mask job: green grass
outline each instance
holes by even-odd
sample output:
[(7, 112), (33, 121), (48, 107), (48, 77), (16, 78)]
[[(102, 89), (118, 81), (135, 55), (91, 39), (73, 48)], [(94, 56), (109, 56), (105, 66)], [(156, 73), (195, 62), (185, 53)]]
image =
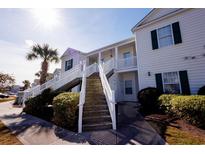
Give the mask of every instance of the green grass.
[(0, 103), (1, 103), (14, 100), (17, 98), (13, 97), (10, 97), (8, 98), (0, 98)]
[(205, 144), (205, 140), (204, 138), (200, 136), (196, 136), (189, 132), (180, 130), (179, 129), (174, 127), (168, 126), (166, 131), (165, 138), (168, 144), (181, 145), (196, 145)]
[(151, 125), (166, 142), (171, 145), (198, 145), (205, 144), (205, 141), (204, 134), (199, 135), (201, 134), (196, 135), (195, 133), (191, 131), (186, 131), (179, 128), (181, 127), (177, 127), (171, 126), (160, 121), (156, 121), (148, 120), (147, 122)]
[(18, 140), (14, 134), (12, 134), (10, 130), (0, 121), (0, 145), (21, 145), (22, 143)]

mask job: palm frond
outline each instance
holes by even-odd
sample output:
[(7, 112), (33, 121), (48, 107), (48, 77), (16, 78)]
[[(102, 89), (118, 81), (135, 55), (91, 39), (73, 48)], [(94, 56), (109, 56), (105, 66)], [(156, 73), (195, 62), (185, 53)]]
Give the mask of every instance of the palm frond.
[(34, 53), (28, 53), (26, 56), (27, 61), (28, 60), (32, 60), (37, 58), (38, 56)]

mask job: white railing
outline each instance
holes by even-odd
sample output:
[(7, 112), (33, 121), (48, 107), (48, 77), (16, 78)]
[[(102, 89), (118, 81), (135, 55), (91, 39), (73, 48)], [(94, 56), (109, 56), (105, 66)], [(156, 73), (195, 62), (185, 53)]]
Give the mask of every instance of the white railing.
[(82, 133), (82, 122), (83, 110), (83, 106), (85, 102), (86, 86), (86, 64), (87, 63), (83, 62), (83, 67), (82, 78), (82, 82), (80, 94), (79, 103), (79, 115), (78, 119), (79, 117), (78, 122), (78, 133)]
[(118, 61), (118, 68), (119, 70), (122, 69), (136, 68), (137, 66), (137, 57), (136, 56), (132, 56), (132, 57), (120, 59)]
[(115, 93), (112, 89), (111, 91), (111, 88), (109, 84), (106, 76), (102, 66), (100, 63), (99, 66), (98, 64), (100, 78), (102, 83), (103, 89), (106, 99), (106, 100), (109, 110), (111, 116), (112, 124), (113, 129), (116, 130), (116, 120), (115, 105), (116, 104), (115, 99)]
[(61, 75), (59, 80), (53, 79), (52, 79), (41, 85), (36, 86), (30, 89), (26, 89), (28, 90), (24, 91), (23, 102), (24, 103), (28, 98), (37, 96), (38, 95), (44, 90), (48, 88), (51, 88), (52, 90), (56, 90), (66, 84), (78, 77), (81, 77), (82, 76), (81, 71), (82, 73), (81, 69), (81, 65), (79, 65), (81, 64), (77, 65), (72, 69), (66, 72), (62, 75), (62, 77)]

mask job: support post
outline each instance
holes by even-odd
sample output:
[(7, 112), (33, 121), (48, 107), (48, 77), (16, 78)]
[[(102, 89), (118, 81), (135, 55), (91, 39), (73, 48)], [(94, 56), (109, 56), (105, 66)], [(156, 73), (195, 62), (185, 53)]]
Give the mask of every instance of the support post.
[(118, 66), (118, 47), (115, 47), (115, 67), (117, 70)]

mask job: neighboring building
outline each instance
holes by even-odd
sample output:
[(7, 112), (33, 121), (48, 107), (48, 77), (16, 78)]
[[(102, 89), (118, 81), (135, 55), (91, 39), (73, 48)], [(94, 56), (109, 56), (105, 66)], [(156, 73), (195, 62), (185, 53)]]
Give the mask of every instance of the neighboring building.
[(140, 89), (152, 86), (153, 87), (157, 87), (161, 90), (168, 93), (179, 93), (190, 94), (188, 93), (196, 94), (199, 88), (205, 84), (205, 19), (205, 9), (153, 9), (148, 15), (135, 26), (132, 30), (135, 35), (136, 39), (137, 53), (137, 58), (139, 81), (139, 87)]
[(33, 84), (32, 82), (31, 87), (34, 87), (40, 84), (40, 79), (34, 79)]
[(19, 85), (13, 85), (10, 89), (8, 93), (11, 93), (16, 94), (21, 90), (21, 86)]
[(53, 78), (58, 80), (60, 77), (61, 73), (61, 69), (60, 68), (56, 68), (53, 73)]

